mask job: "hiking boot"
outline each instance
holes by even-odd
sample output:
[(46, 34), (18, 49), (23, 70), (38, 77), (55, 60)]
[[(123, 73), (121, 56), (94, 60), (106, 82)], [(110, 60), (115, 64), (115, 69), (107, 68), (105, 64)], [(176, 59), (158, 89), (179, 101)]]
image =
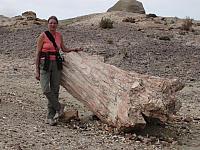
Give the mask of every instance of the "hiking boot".
[(62, 118), (64, 114), (64, 109), (65, 107), (62, 103), (60, 109), (57, 113), (58, 113), (58, 118)]
[(47, 119), (46, 122), (46, 124), (49, 124), (51, 126), (55, 126), (57, 124), (56, 120), (52, 119)]

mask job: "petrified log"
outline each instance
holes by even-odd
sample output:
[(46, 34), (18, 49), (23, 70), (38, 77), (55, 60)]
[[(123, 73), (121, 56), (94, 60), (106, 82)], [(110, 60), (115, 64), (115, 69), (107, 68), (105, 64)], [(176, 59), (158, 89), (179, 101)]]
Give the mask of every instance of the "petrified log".
[(146, 75), (139, 74), (134, 72), (130, 72), (122, 70), (112, 65), (104, 63), (99, 59), (84, 52), (72, 52), (65, 55), (65, 60), (62, 73), (61, 84), (71, 95), (81, 102), (82, 102), (102, 121), (110, 125), (119, 129), (123, 129), (141, 126), (144, 126), (148, 120), (148, 118), (155, 118), (159, 120), (164, 123), (168, 120), (169, 116), (177, 111), (179, 107), (178, 103), (175, 97), (175, 93), (183, 88), (185, 86), (177, 79), (169, 79)]

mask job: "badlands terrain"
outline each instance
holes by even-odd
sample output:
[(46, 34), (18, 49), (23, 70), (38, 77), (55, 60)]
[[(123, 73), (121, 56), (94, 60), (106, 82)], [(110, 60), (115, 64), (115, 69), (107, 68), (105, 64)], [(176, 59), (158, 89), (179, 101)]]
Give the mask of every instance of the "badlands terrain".
[[(113, 65), (125, 70), (134, 71), (143, 74), (168, 78), (179, 78), (185, 85), (184, 89), (177, 93), (176, 97), (180, 102), (182, 107), (177, 114), (178, 117), (174, 119), (173, 123), (169, 122), (165, 126), (153, 125), (148, 125), (144, 130), (125, 133), (120, 133), (114, 129), (111, 129), (105, 124), (93, 116), (91, 112), (77, 100), (67, 93), (65, 89), (61, 87), (60, 96), (60, 101), (65, 104), (68, 110), (73, 109), (78, 109), (80, 120), (72, 120), (69, 122), (61, 122), (56, 126), (50, 126), (44, 123), (46, 115), (46, 100), (41, 91), (39, 83), (35, 78), (35, 66), (34, 62), (36, 45), (36, 40), (40, 33), (48, 29), (45, 20), (31, 18), (23, 19), (23, 17), (8, 18), (0, 15), (0, 112), (0, 150), (73, 150), (77, 149), (92, 150), (96, 149), (101, 150), (107, 149), (110, 150), (167, 150), (171, 149), (196, 150), (200, 149), (200, 43), (200, 22), (195, 20), (189, 31), (184, 30), (183, 25), (186, 20), (174, 17), (162, 17), (151, 15), (140, 14), (121, 12), (108, 12), (106, 13), (93, 14), (65, 20), (61, 20), (58, 29), (63, 35), (66, 46), (71, 48), (82, 47), (86, 53), (102, 55), (106, 63)], [(111, 19), (113, 21), (113, 28), (109, 29), (101, 29), (99, 26), (102, 17)], [(132, 22), (124, 20), (131, 20), (131, 17), (134, 21)]]

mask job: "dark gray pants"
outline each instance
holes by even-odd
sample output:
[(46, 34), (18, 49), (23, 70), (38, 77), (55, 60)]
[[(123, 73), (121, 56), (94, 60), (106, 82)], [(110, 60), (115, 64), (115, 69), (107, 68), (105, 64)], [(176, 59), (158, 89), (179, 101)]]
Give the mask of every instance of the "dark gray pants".
[(48, 100), (48, 106), (47, 104), (48, 109), (48, 113), (47, 118), (50, 119), (54, 118), (55, 115), (57, 111), (59, 111), (61, 106), (58, 99), (59, 95), (60, 82), (61, 72), (61, 71), (57, 69), (57, 65), (56, 61), (50, 61), (49, 70), (47, 71), (43, 70), (44, 62), (44, 60), (41, 60), (40, 69), (40, 82), (43, 93), (47, 98)]

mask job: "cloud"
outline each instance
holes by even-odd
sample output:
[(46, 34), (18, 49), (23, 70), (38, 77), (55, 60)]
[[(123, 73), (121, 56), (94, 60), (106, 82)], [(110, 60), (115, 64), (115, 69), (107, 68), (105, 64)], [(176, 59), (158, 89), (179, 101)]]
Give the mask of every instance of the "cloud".
[(8, 0), (0, 0), (1, 5), (0, 6), (0, 14), (7, 16), (12, 16), (16, 14), (17, 12), (15, 9), (13, 4), (14, 4), (12, 1)]

